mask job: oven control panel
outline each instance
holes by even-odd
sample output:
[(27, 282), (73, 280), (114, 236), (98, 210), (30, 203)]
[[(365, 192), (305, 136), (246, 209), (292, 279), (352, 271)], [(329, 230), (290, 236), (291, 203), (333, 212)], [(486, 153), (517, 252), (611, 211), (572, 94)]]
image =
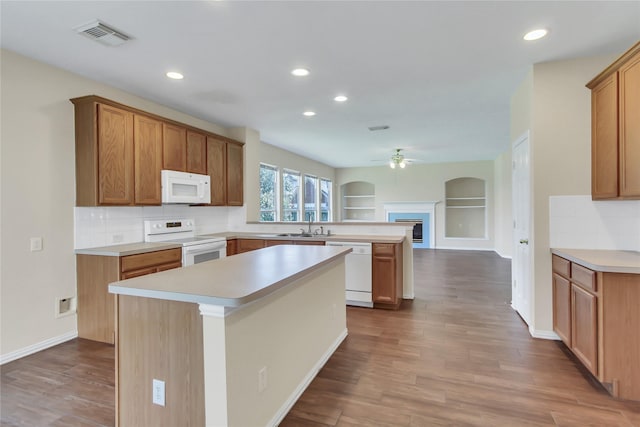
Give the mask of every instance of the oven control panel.
[(175, 233), (194, 232), (195, 228), (194, 219), (177, 219), (175, 220), (148, 220), (144, 221), (145, 236), (160, 234)]

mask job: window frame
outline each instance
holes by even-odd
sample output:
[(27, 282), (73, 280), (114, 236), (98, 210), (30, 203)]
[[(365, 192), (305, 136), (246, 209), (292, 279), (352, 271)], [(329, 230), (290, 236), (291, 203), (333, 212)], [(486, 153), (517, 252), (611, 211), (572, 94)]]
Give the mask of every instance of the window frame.
[(263, 169), (269, 169), (275, 173), (275, 182), (273, 183), (274, 191), (274, 199), (273, 220), (263, 220), (262, 217), (263, 212), (272, 212), (271, 210), (267, 211), (262, 209), (261, 203), (259, 203), (259, 222), (278, 222), (280, 218), (280, 198), (281, 200), (280, 191), (280, 170), (277, 166), (268, 164), (266, 163), (260, 162), (259, 179), (260, 197), (262, 197), (262, 180), (260, 179), (261, 173)]
[[(333, 183), (331, 179), (327, 178), (323, 178), (319, 178), (318, 197), (318, 218), (319, 218), (318, 222), (332, 222), (333, 218), (332, 219), (333, 211)], [(328, 182), (328, 206), (327, 213), (328, 213), (326, 221), (322, 220), (322, 204), (321, 206), (322, 200), (322, 182)]]
[[(314, 175), (305, 173), (303, 176), (304, 183), (303, 202), (303, 214), (302, 218), (306, 221), (310, 221), (307, 216), (307, 212), (313, 212), (312, 222), (318, 222), (319, 214), (319, 195), (320, 189), (319, 184), (320, 182), (318, 177)], [(307, 188), (307, 180), (308, 178), (314, 181), (315, 188), (313, 200), (313, 210), (307, 210), (307, 206), (306, 206), (308, 202), (306, 198)]]
[[(281, 174), (282, 172), (281, 187), (281, 197), (280, 201), (281, 209), (281, 222), (302, 222), (300, 218), (302, 218), (304, 214), (303, 205), (303, 200), (302, 185), (303, 177), (302, 172), (291, 169), (283, 168)], [(297, 209), (289, 209), (285, 208), (285, 200), (286, 192), (284, 187), (285, 185), (285, 174), (298, 177), (297, 205)], [(288, 212), (295, 212), (298, 217), (294, 220), (290, 220), (286, 219)]]

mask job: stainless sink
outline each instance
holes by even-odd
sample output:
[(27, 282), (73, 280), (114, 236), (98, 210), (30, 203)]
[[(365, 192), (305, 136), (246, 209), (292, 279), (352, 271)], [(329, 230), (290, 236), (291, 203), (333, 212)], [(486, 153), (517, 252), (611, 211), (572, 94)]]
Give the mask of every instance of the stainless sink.
[(280, 234), (277, 234), (278, 237), (314, 237), (314, 235), (309, 233), (284, 233)]

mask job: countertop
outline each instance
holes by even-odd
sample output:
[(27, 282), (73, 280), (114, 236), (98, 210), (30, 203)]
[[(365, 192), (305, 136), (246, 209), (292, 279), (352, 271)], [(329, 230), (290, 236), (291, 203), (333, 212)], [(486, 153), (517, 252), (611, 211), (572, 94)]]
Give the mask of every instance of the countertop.
[(321, 235), (315, 235), (312, 237), (279, 236), (280, 233), (254, 232), (224, 232), (220, 233), (205, 234), (204, 237), (223, 237), (227, 239), (256, 239), (279, 240), (312, 241), (320, 241), (359, 242), (392, 243), (402, 243), (406, 236), (382, 235), (351, 235), (343, 234)]
[(305, 275), (349, 253), (351, 249), (342, 247), (293, 245), (278, 245), (229, 257), (112, 283), (108, 286), (110, 293), (229, 307), (236, 307), (249, 303), (272, 293)]
[(635, 251), (603, 250), (571, 249), (557, 248), (552, 248), (551, 252), (554, 254), (596, 271), (615, 273), (625, 273), (640, 274), (640, 252)]
[(75, 249), (74, 254), (107, 256), (113, 256), (117, 257), (151, 252), (168, 249), (181, 248), (183, 245), (163, 242), (155, 243), (138, 242), (140, 243), (134, 243), (101, 247), (80, 249)]

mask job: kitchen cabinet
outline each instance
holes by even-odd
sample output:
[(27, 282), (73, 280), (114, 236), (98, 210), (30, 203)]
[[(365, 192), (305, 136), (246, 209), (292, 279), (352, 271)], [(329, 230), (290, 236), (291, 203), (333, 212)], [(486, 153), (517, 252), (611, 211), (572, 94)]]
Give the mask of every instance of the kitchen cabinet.
[(266, 240), (265, 242), (265, 246), (268, 247), (280, 245), (291, 245), (295, 244), (293, 240)]
[(237, 248), (237, 244), (238, 240), (236, 239), (229, 239), (228, 241), (227, 239), (226, 255), (229, 256), (236, 255), (238, 252)]
[(75, 109), (76, 192), (76, 206), (161, 205), (161, 185), (160, 170), (166, 169), (211, 175), (212, 205), (224, 205), (239, 206), (243, 205), (243, 143), (195, 128), (96, 96), (92, 95), (71, 99)]
[(239, 143), (229, 141), (227, 144), (227, 171), (226, 175), (227, 181), (227, 205), (232, 206), (243, 206), (243, 145)]
[(186, 128), (169, 123), (163, 123), (163, 169), (165, 169), (186, 172), (186, 151)]
[(134, 158), (133, 135), (133, 121), (134, 117), (132, 113), (116, 106), (101, 104), (91, 99), (82, 98), (73, 100), (75, 105), (76, 195), (76, 206), (129, 205), (133, 203), (134, 191), (134, 179), (133, 170)]
[(77, 313), (78, 337), (107, 343), (114, 344), (116, 305), (114, 295), (108, 292), (108, 285), (113, 282), (175, 268), (181, 267), (182, 253), (181, 248), (177, 248), (124, 256), (109, 256), (80, 254), (76, 255), (77, 285), (78, 292)]
[(297, 245), (315, 245), (324, 246), (326, 242), (322, 241), (316, 241), (300, 240), (296, 240), (295, 243)]
[(162, 122), (143, 115), (134, 115), (134, 164), (133, 168), (134, 172), (135, 191), (134, 196), (134, 204), (139, 205), (160, 205), (162, 200), (161, 191), (161, 185), (159, 177), (162, 166)]
[(592, 196), (593, 200), (606, 199), (640, 199), (640, 125), (640, 54), (640, 41), (638, 43), (586, 85), (591, 90), (592, 124)]
[(207, 161), (206, 153), (207, 141), (206, 143), (207, 136), (201, 133), (191, 131), (187, 131), (186, 148), (186, 172), (207, 175)]
[(211, 205), (221, 206), (227, 204), (227, 143), (223, 140), (213, 137), (207, 137), (207, 173), (211, 178)]
[(635, 302), (640, 301), (640, 274), (602, 272), (589, 269), (577, 262), (571, 261), (554, 254), (552, 258), (552, 269), (554, 330), (582, 364), (593, 374), (614, 397), (640, 401), (640, 366), (637, 362), (640, 358), (640, 313)]
[(238, 254), (255, 250), (260, 249), (265, 247), (265, 240), (261, 239), (237, 239), (237, 252)]
[(402, 297), (403, 267), (402, 243), (372, 243), (372, 295), (374, 307), (381, 308), (388, 308), (397, 309), (401, 303)]

